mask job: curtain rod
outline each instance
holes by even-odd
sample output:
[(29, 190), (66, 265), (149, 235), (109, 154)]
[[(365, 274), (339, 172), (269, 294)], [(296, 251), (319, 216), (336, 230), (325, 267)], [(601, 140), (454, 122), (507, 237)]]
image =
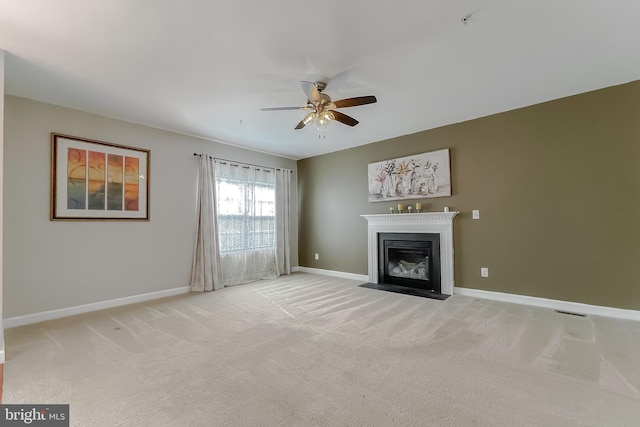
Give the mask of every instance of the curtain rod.
[[(211, 156), (213, 158), (220, 161), (232, 163), (240, 163), (244, 165), (256, 167), (261, 168), (265, 168), (278, 170), (282, 170), (285, 168), (277, 168), (269, 167), (261, 165), (250, 164), (245, 162), (240, 162), (226, 159), (218, 158)], [(202, 154), (194, 153), (192, 154), (195, 156), (202, 156)], [(293, 170), (289, 170), (290, 173), (293, 173)]]

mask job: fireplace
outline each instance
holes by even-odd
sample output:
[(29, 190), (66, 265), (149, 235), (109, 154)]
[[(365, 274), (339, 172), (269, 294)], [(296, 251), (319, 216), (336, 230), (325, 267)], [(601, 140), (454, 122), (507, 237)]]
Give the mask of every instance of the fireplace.
[[(428, 212), (422, 213), (361, 215), (368, 221), (368, 279), (370, 284), (381, 286), (391, 280), (393, 286), (409, 290), (411, 294), (423, 296), (440, 295), (445, 297), (453, 295), (454, 285), (453, 219), (459, 212)], [(386, 239), (390, 234), (391, 262), (384, 246), (380, 241)], [(390, 263), (392, 274), (384, 274), (385, 264), (388, 271)], [(428, 278), (417, 278), (412, 276), (423, 274)], [(394, 274), (392, 270), (400, 265), (399, 269)], [(424, 266), (420, 265), (424, 257)], [(406, 261), (403, 266), (400, 260)], [(403, 272), (403, 267), (408, 273)]]
[(427, 290), (437, 293), (441, 293), (440, 260), (440, 235), (436, 233), (378, 233), (378, 273), (379, 283)]

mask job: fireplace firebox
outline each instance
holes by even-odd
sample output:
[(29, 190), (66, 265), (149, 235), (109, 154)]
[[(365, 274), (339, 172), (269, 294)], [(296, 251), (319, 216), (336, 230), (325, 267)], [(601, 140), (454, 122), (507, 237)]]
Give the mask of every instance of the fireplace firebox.
[(379, 284), (394, 285), (422, 290), (440, 294), (441, 290), (440, 243), (440, 234), (436, 233), (378, 233), (378, 279)]

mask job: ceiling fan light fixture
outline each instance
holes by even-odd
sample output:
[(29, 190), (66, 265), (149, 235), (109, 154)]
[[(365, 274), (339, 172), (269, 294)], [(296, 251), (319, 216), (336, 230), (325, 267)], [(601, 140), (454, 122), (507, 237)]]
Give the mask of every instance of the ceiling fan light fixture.
[(305, 126), (314, 120), (317, 114), (315, 111), (307, 114), (303, 119), (303, 121), (302, 121)]
[(331, 111), (325, 110), (318, 115), (318, 116), (316, 120), (316, 127), (320, 130), (324, 130), (328, 126), (331, 121), (335, 120), (335, 117)]

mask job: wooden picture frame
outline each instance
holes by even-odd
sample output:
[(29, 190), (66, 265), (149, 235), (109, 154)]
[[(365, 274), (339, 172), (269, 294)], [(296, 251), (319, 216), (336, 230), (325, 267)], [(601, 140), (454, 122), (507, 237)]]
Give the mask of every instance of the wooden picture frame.
[(150, 150), (131, 147), (55, 133), (51, 133), (51, 220), (104, 220), (149, 221), (149, 188)]

